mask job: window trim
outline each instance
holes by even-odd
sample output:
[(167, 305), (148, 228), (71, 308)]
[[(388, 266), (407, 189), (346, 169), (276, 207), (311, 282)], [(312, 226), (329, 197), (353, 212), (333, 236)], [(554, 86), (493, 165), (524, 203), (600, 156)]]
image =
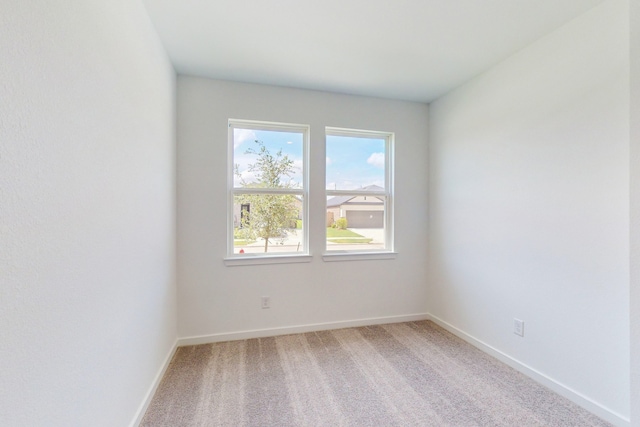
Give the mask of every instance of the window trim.
[[(395, 173), (394, 168), (395, 132), (365, 130), (334, 127), (325, 127), (325, 152), (327, 136), (335, 136), (384, 139), (385, 143), (385, 169), (384, 174), (385, 182), (384, 191), (340, 190), (331, 190), (326, 188), (326, 178), (324, 183), (325, 191), (325, 213), (327, 208), (326, 201), (328, 197), (344, 195), (367, 196), (384, 196), (384, 228), (385, 249), (357, 250), (327, 250), (326, 236), (324, 246), (323, 261), (336, 261), (395, 258), (394, 229), (394, 179)], [(326, 165), (325, 167), (325, 178), (326, 176)]]
[(376, 252), (372, 251), (368, 252), (348, 251), (330, 251), (332, 252), (327, 252), (322, 255), (323, 261), (328, 262), (354, 261), (375, 260), (381, 260), (396, 259), (398, 253), (394, 251), (380, 251)]
[[(225, 265), (265, 264), (295, 262), (308, 262), (312, 260), (309, 251), (309, 171), (310, 159), (309, 155), (310, 125), (238, 119), (228, 119), (227, 149), (227, 253), (224, 259)], [(302, 250), (298, 252), (284, 252), (241, 254), (236, 254), (234, 247), (234, 198), (235, 194), (289, 194), (302, 197), (302, 231), (303, 239)], [(300, 132), (303, 138), (302, 149), (302, 158), (303, 164), (301, 189), (255, 188), (234, 187), (234, 132), (235, 128), (244, 129), (289, 132)]]
[(243, 256), (229, 257), (225, 257), (223, 260), (226, 266), (258, 265), (280, 264), (299, 263), (306, 263), (312, 261), (313, 257), (309, 254), (295, 255), (288, 253), (286, 254), (273, 254), (269, 256), (248, 254)]

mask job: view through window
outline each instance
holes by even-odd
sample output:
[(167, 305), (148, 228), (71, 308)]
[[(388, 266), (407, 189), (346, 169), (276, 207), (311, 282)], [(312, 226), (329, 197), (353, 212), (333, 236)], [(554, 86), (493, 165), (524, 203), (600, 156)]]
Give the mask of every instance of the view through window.
[(393, 134), (380, 132), (331, 128), (326, 128), (326, 250), (353, 252), (392, 251), (392, 206), (391, 179)]
[(229, 120), (230, 165), (229, 172), (230, 189), (229, 194), (229, 236), (228, 251), (230, 256), (239, 256), (243, 254), (261, 255), (279, 253), (308, 253), (306, 225), (307, 205), (307, 195), (306, 154), (308, 150), (308, 127), (303, 125), (282, 124), (236, 120)]

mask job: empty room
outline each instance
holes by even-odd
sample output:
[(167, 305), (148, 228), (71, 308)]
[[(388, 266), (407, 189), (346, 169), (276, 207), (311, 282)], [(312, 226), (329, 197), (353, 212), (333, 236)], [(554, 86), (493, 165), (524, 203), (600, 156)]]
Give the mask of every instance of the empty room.
[(0, 0), (0, 426), (361, 426), (640, 426), (640, 2), (633, 0), (230, 1), (162, 0)]

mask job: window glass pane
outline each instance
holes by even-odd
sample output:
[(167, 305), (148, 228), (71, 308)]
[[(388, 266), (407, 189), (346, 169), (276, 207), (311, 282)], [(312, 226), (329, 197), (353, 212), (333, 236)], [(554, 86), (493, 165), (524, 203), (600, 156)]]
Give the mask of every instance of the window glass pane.
[(385, 249), (385, 200), (383, 196), (344, 195), (327, 197), (327, 205), (326, 222), (327, 230), (326, 247), (328, 251), (337, 250), (342, 251), (346, 250), (363, 251), (380, 250)]
[(326, 190), (350, 190), (371, 188), (381, 192), (385, 187), (385, 138), (367, 138), (361, 137), (326, 135)]
[(234, 188), (303, 188), (303, 133), (267, 130), (247, 129), (235, 127), (233, 131), (233, 154), (234, 176)]
[(304, 252), (302, 225), (302, 214), (303, 200), (301, 196), (290, 195), (260, 194), (243, 194), (234, 196), (233, 217), (234, 254), (251, 253), (256, 254), (269, 253)]

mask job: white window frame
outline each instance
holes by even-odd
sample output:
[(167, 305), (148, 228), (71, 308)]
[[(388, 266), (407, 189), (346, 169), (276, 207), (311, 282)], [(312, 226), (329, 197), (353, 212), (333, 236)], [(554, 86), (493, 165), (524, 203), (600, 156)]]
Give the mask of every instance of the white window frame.
[[(312, 258), (309, 253), (309, 147), (310, 125), (260, 121), (236, 119), (229, 119), (228, 124), (227, 159), (227, 256), (224, 260), (227, 266), (258, 264), (268, 264), (302, 262), (310, 262)], [(276, 253), (236, 254), (234, 248), (234, 196), (242, 194), (288, 194), (302, 197), (302, 229), (303, 239), (302, 250), (298, 252)], [(235, 128), (257, 130), (295, 132), (303, 133), (303, 160), (302, 189), (234, 188), (234, 132)]]
[(384, 191), (335, 190), (325, 189), (325, 213), (326, 211), (326, 200), (332, 196), (376, 196), (384, 198), (385, 203), (384, 208), (385, 249), (355, 250), (327, 250), (326, 241), (323, 256), (324, 261), (366, 260), (373, 259), (393, 259), (396, 255), (394, 248), (394, 223), (393, 219), (394, 209), (394, 193), (393, 189), (394, 175), (394, 156), (395, 134), (391, 132), (376, 131), (331, 127), (325, 127), (325, 145), (327, 136), (338, 136), (381, 139), (385, 140), (385, 167), (384, 176), (385, 182)]

